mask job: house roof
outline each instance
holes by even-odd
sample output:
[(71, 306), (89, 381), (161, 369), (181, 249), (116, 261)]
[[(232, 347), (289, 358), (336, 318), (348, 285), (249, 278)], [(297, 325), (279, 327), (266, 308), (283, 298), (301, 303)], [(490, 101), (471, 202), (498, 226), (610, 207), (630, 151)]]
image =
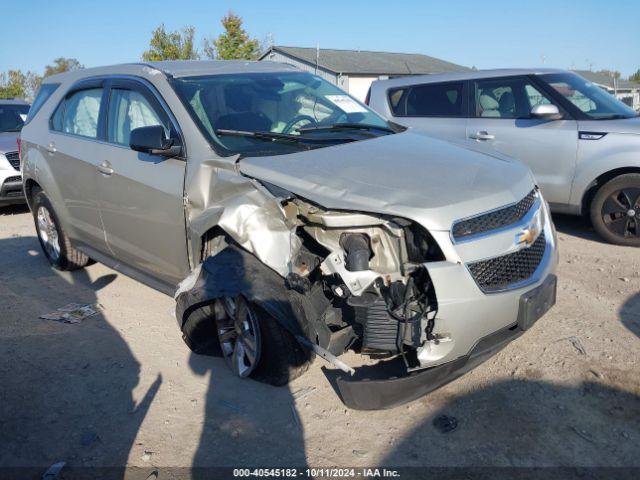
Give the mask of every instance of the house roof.
[[(574, 70), (574, 72), (580, 75), (590, 81), (590, 82), (605, 86), (611, 89), (615, 88), (614, 87), (614, 82), (612, 77), (603, 73), (599, 72), (595, 72), (587, 70)], [(621, 79), (616, 79), (616, 87), (619, 89), (640, 89), (640, 84), (638, 83), (625, 80)]]
[[(366, 51), (327, 49), (319, 49), (318, 66), (333, 73), (352, 74), (397, 75), (426, 74), (441, 72), (467, 71), (469, 68), (422, 54), (397, 53)], [(281, 53), (312, 65), (316, 64), (317, 48), (312, 48), (277, 46), (273, 46), (259, 58), (264, 59), (273, 51)]]

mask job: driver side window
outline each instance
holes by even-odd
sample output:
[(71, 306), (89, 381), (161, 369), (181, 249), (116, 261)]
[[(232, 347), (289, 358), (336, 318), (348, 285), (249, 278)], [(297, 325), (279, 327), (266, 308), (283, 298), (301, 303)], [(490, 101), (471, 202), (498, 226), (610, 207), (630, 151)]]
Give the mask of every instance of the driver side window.
[(132, 129), (136, 128), (159, 125), (163, 126), (167, 138), (171, 137), (169, 118), (163, 110), (158, 110), (153, 107), (143, 94), (135, 90), (117, 88), (113, 88), (110, 95), (109, 110), (107, 125), (107, 141), (121, 145), (128, 146)]
[(488, 79), (475, 81), (475, 116), (486, 118), (519, 119), (531, 118), (531, 109), (535, 106), (541, 104), (552, 104), (551, 100), (541, 92), (525, 77), (509, 77), (500, 79)]

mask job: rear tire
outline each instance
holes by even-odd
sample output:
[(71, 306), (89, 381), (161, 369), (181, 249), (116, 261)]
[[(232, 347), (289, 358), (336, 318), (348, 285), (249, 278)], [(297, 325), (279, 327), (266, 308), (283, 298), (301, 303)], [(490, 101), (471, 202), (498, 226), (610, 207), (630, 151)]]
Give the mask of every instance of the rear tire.
[(597, 190), (590, 207), (590, 217), (595, 230), (605, 240), (610, 243), (628, 246), (640, 246), (640, 174), (622, 174), (606, 183)]
[(64, 231), (50, 201), (42, 190), (38, 190), (33, 194), (32, 209), (36, 230), (41, 247), (46, 258), (53, 267), (59, 270), (67, 271), (76, 270), (85, 267), (90, 261), (89, 257), (72, 246), (68, 237)]

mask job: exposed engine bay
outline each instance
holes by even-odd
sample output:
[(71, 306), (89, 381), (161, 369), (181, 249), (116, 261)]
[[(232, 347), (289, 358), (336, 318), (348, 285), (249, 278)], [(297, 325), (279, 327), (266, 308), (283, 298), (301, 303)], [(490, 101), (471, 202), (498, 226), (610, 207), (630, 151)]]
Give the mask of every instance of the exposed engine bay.
[(328, 211), (298, 198), (292, 198), (284, 201), (283, 207), (287, 220), (302, 240), (302, 244), (298, 252), (292, 259), (291, 271), (285, 279), (287, 287), (311, 297), (331, 334), (330, 352), (338, 354), (350, 347), (363, 354), (378, 355), (402, 354), (409, 366), (416, 366), (415, 349), (433, 338), (433, 329), (437, 306), (435, 291), (423, 263), (442, 259), (442, 255), (427, 231), (414, 223), (401, 218), (386, 218), (363, 213)]

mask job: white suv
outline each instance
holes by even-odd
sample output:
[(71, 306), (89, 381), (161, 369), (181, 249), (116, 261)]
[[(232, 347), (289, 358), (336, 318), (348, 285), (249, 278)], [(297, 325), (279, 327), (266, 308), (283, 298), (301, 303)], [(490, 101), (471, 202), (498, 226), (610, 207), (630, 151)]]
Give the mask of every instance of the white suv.
[(574, 73), (561, 70), (541, 69), (537, 70), (492, 70), (398, 78), (374, 82), (368, 96), (370, 106), (392, 121), (432, 135), (449, 139), (484, 144), (502, 153), (521, 160), (531, 168), (545, 197), (554, 212), (589, 215), (597, 233), (609, 242), (640, 247), (640, 121), (639, 114), (599, 87)]
[(20, 164), (17, 140), (20, 131), (26, 119), (30, 107), (29, 104), (21, 100), (0, 100), (0, 206), (24, 202)]

